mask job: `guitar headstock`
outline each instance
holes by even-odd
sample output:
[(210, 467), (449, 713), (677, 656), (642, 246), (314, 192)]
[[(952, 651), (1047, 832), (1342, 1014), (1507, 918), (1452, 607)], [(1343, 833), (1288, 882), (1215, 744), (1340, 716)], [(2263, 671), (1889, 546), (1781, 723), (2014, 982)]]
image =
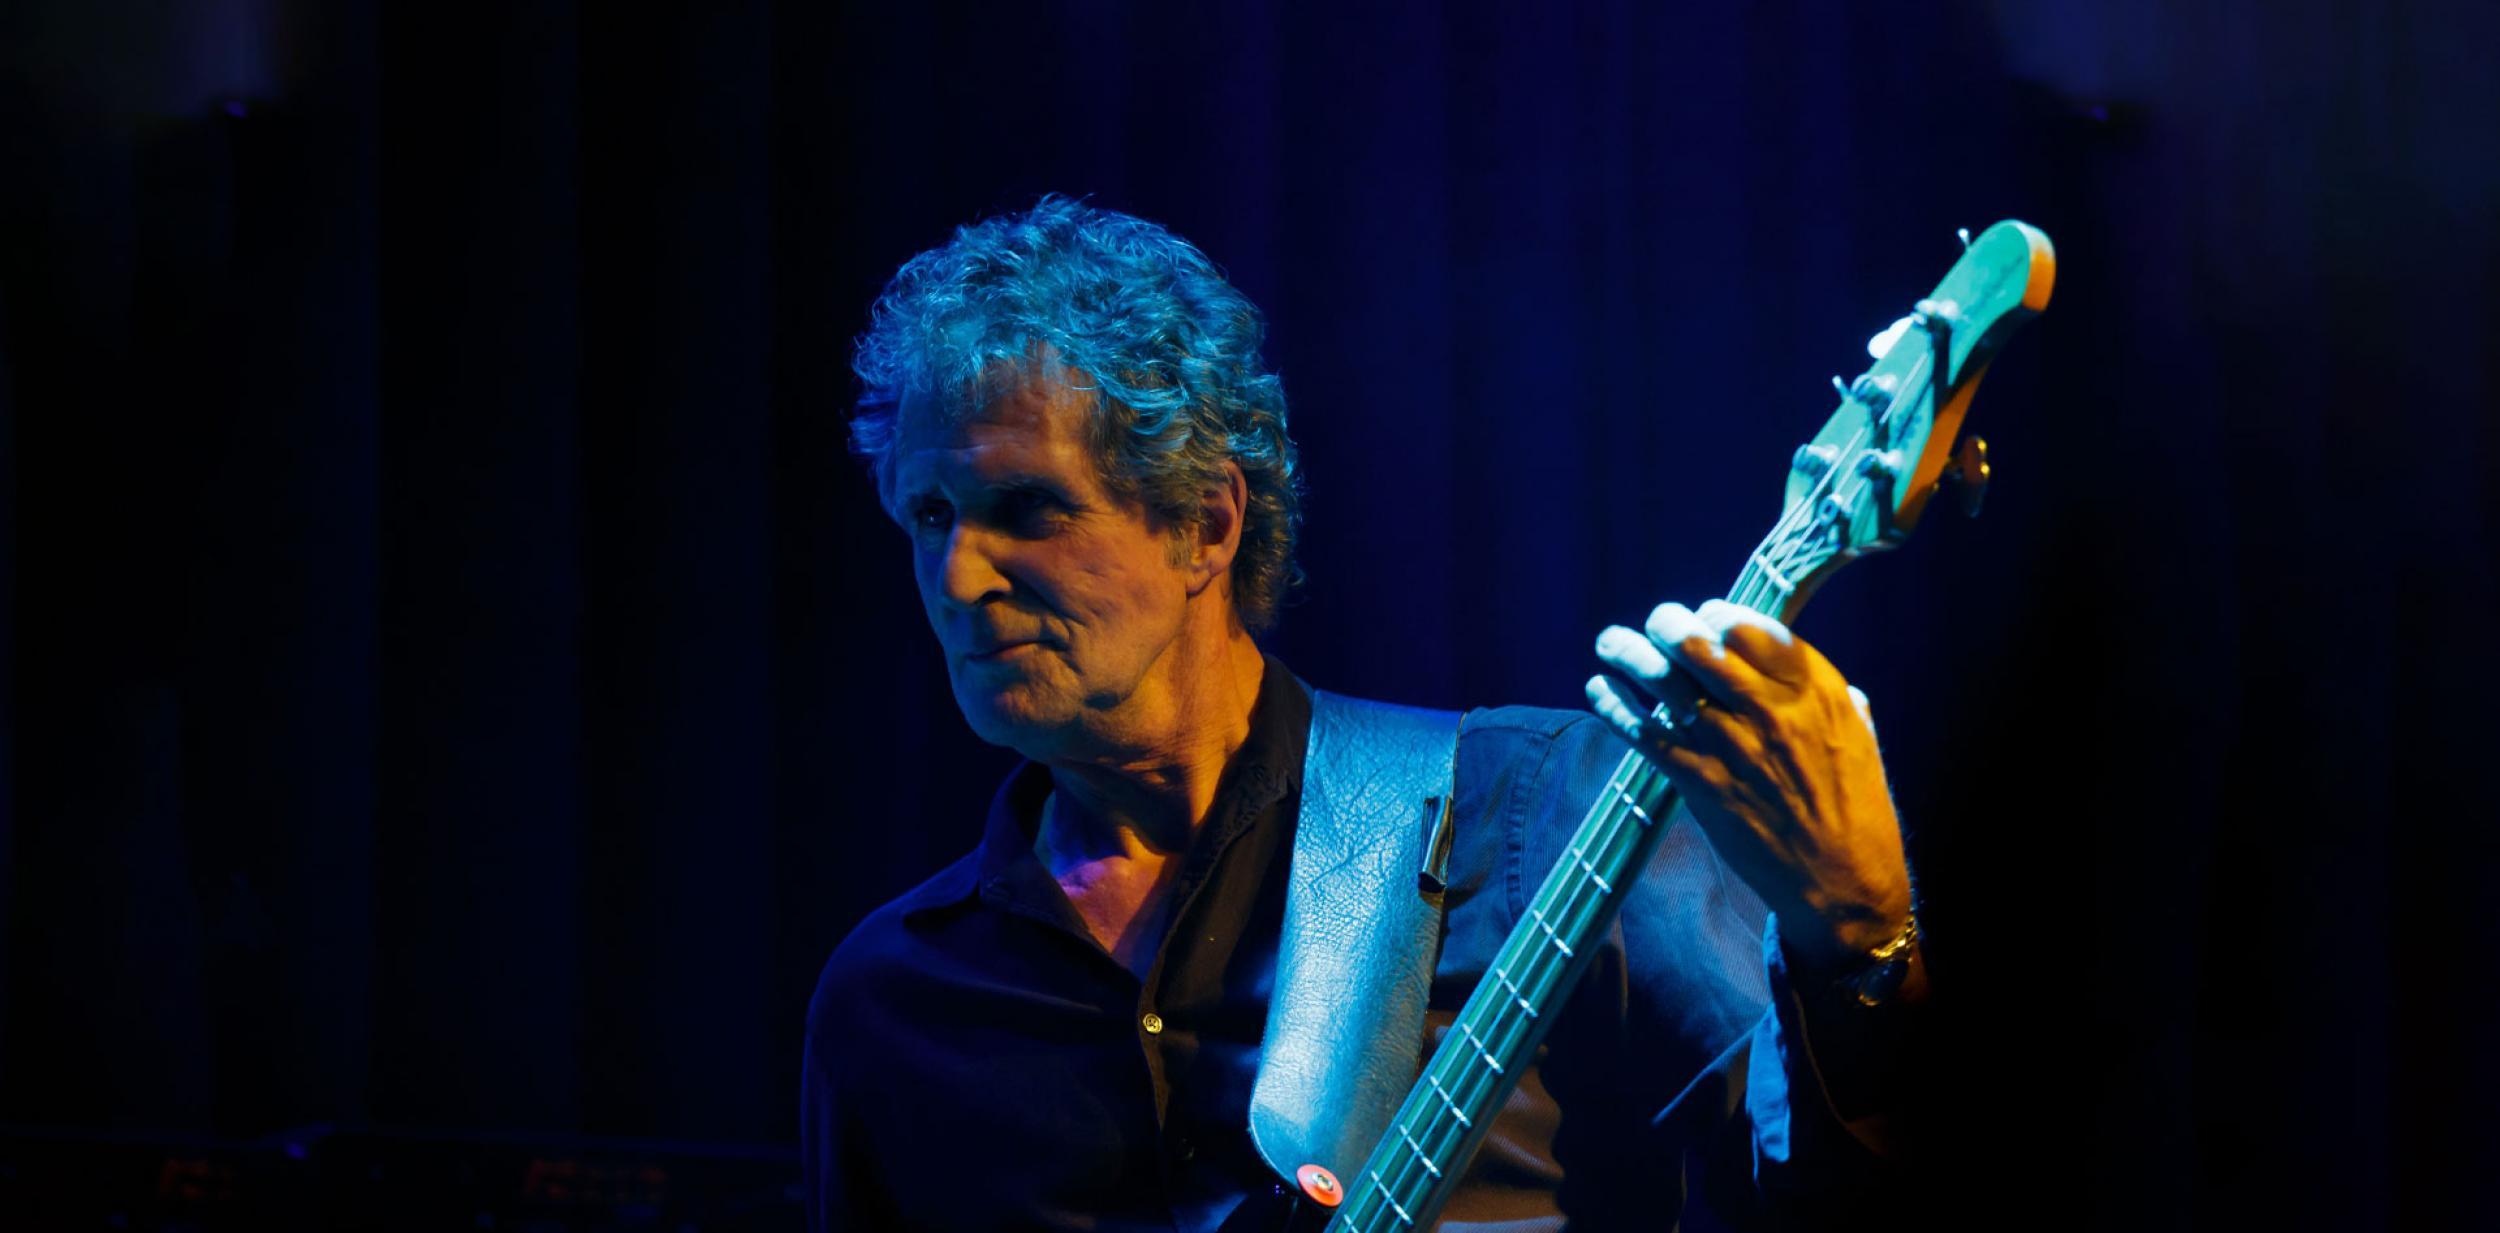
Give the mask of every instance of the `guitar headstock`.
[(1986, 475), (1985, 446), (1974, 438), (1954, 448), (1971, 398), (1989, 363), (2017, 328), (2045, 308), (2054, 279), (2055, 253), (2047, 235), (2024, 223), (2004, 220), (1977, 236), (1929, 297), (1868, 345), (1875, 364), (1842, 388), (1841, 403), (1820, 432), (1794, 455), (1787, 487), (1787, 511), (1748, 569), (1748, 581), (1759, 576), (1764, 609), (1786, 620), (1828, 574), (1861, 553), (1889, 548), (1905, 539), (1948, 476), (1963, 484), (1970, 509)]

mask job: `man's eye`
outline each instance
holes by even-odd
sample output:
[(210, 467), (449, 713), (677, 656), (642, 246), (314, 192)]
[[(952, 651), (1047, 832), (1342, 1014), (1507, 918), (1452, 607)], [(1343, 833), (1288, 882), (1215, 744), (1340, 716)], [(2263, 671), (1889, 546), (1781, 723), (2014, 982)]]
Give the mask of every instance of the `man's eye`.
[(998, 511), (1001, 522), (1010, 527), (1028, 530), (1038, 528), (1059, 512), (1060, 507), (1054, 499), (1046, 494), (1028, 491), (1022, 491), (1004, 495), (1000, 501)]
[(913, 529), (921, 531), (944, 531), (952, 522), (952, 509), (946, 505), (938, 502), (923, 502), (911, 508), (907, 515)]

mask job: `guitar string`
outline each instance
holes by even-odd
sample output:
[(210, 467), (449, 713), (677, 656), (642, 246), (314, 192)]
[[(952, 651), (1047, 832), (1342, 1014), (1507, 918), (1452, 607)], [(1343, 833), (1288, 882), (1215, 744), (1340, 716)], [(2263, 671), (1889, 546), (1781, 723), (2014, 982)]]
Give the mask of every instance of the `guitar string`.
[[(1578, 875), (1565, 879), (1563, 895), (1543, 896), (1531, 908), (1553, 945), (1531, 942), (1521, 947), (1507, 947), (1497, 961), (1498, 976), (1510, 985), (1518, 1003), (1499, 1002), (1485, 1034), (1508, 1039), (1528, 1021), (1506, 1022), (1515, 1003), (1535, 1016), (1527, 1001), (1543, 1002), (1569, 966), (1571, 951), (1560, 935), (1566, 932), (1585, 941), (1593, 934), (1595, 915), (1603, 911), (1608, 892), (1600, 889), (1592, 899), (1582, 892), (1601, 883)], [(1472, 1121), (1456, 1107), (1490, 1094), (1469, 1091), (1466, 1100), (1455, 1100), (1437, 1073), (1434, 1084), (1444, 1104), (1437, 1108), (1431, 1103), (1419, 1135), (1412, 1129), (1413, 1119), (1402, 1112), (1397, 1122), (1396, 1156), (1395, 1181), (1367, 1167), (1368, 1178), (1380, 1187), (1365, 1190), (1411, 1226), (1411, 1214), (1387, 1190), (1409, 1193), (1421, 1188), (1427, 1198), (1447, 1173), (1434, 1162), (1464, 1141)], [(1645, 774), (1646, 759), (1636, 759), (1609, 780), (1609, 795), (1601, 800), (1602, 815), (1586, 837), (1576, 837), (1570, 858), (1591, 866), (1601, 861), (1620, 877), (1630, 869), (1622, 838), (1639, 833), (1626, 826), (1626, 811), (1621, 808), (1636, 793), (1652, 808), (1663, 808), (1669, 791), (1640, 791)], [(1730, 593), (1730, 600), (1760, 611), (1763, 601), (1793, 594), (1793, 588), (1768, 575), (1750, 558)], [(1775, 531), (1756, 551), (1761, 557), (1789, 561), (1791, 551), (1809, 542), (1813, 536), (1798, 534), (1807, 528), (1787, 526)], [(1488, 1071), (1468, 1061), (1461, 1061), (1457, 1085), (1471, 1090), (1498, 1078), (1499, 1070)], [(1826, 474), (1798, 505), (1809, 513), (1825, 486), (1847, 486), (1851, 477)], [(1525, 1041), (1504, 1039), (1502, 1047), (1485, 1052), (1511, 1054)], [(1878, 419), (1887, 423), (1903, 404), (1897, 404)], [(1362, 1222), (1379, 1211), (1347, 1214)], [(1865, 433), (1861, 429), (1846, 448), (1854, 449)], [(1536, 997), (1530, 999), (1523, 984), (1536, 988)], [(1411, 1176), (1415, 1167), (1424, 1170), (1424, 1178)], [(1446, 1124), (1454, 1115), (1458, 1125)]]
[[(1600, 859), (1621, 878), (1629, 869), (1631, 852), (1620, 850), (1622, 837), (1640, 833), (1626, 828), (1624, 804), (1646, 819), (1648, 812), (1632, 799), (1636, 792), (1650, 807), (1663, 809), (1672, 794), (1672, 784), (1640, 783), (1659, 774), (1642, 758), (1631, 755), (1616, 769), (1593, 825), (1584, 823), (1569, 855), (1589, 876), (1565, 875), (1562, 894), (1541, 894), (1531, 909), (1553, 945), (1506, 946), (1496, 960), (1502, 977), (1534, 1018), (1518, 982), (1523, 979), (1538, 990), (1536, 1001), (1544, 1002), (1569, 965), (1573, 949), (1561, 939), (1566, 931), (1586, 944), (1612, 890), (1595, 866)], [(1837, 523), (1815, 517), (1815, 506), (1825, 494), (1836, 497), (1844, 509), (1875, 482), (1873, 474), (1842, 473), (1835, 467), (1826, 470), (1774, 527), (1747, 562), (1730, 593), (1730, 600), (1761, 612), (1763, 600), (1792, 598), (1796, 590), (1769, 561), (1793, 564), (1797, 555)], [(1463, 1144), (1470, 1122), (1435, 1072), (1433, 1087), (1447, 1107), (1430, 1111), (1423, 1136)], [(1929, 391), (1911, 388), (1852, 435), (1839, 454), (1853, 452), (1872, 427), (1888, 427)], [(1408, 1116), (1401, 1111), (1399, 1130), (1407, 1154), (1438, 1184), (1454, 1184), (1433, 1161), (1441, 1152), (1426, 1147), (1407, 1128)], [(1496, 1068), (1488, 1074), (1458, 1054), (1456, 1082), (1470, 1088), (1497, 1080), (1501, 1068), (1486, 1049), (1486, 1060)], [(1498, 1003), (1487, 1025), (1490, 1034), (1508, 1038), (1528, 1023), (1507, 1024), (1509, 1006)], [(1917, 385), (1937, 348), (1932, 342), (1905, 377), (1904, 385)], [(1405, 1160), (1395, 1168), (1404, 1191), (1414, 1189)], [(1411, 1225), (1408, 1212), (1386, 1193), (1379, 1197)], [(1502, 1054), (1524, 1053), (1522, 1037), (1505, 1043)], [(1596, 886), (1595, 897), (1584, 904), (1582, 891)], [(1457, 1116), (1457, 1127), (1441, 1126), (1449, 1114)], [(1391, 1184), (1373, 1170), (1370, 1177), (1385, 1187)], [(1847, 492), (1852, 478), (1860, 480), (1856, 492)], [(1556, 928), (1554, 915), (1564, 918), (1563, 928)], [(1664, 825), (1651, 818), (1644, 826)]]
[[(1559, 936), (1566, 931), (1576, 937), (1590, 931), (1595, 921), (1581, 919), (1602, 912), (1609, 892), (1601, 889), (1588, 903), (1582, 903), (1581, 890), (1599, 885), (1588, 876), (1566, 876), (1562, 902), (1548, 903), (1545, 893), (1530, 908), (1548, 934), (1551, 945), (1527, 942), (1516, 957), (1532, 969), (1523, 972), (1497, 965), (1498, 976), (1511, 986), (1515, 1000), (1500, 1002), (1486, 1026), (1492, 1036), (1511, 1037), (1513, 1028), (1528, 1029), (1538, 1013), (1525, 1003), (1544, 1003), (1551, 994), (1551, 985), (1569, 968), (1573, 950)], [(1858, 478), (1860, 492), (1874, 484), (1873, 475), (1860, 476), (1836, 463), (1822, 472), (1799, 500), (1791, 504), (1747, 560), (1731, 590), (1729, 600), (1761, 613), (1763, 601), (1790, 598), (1795, 588), (1770, 561), (1790, 564), (1834, 523), (1816, 517), (1816, 505), (1826, 494), (1841, 499), (1844, 508), (1860, 493), (1839, 491)], [(1356, 1181), (1373, 1181), (1349, 1208), (1357, 1207), (1361, 1197), (1379, 1197), (1409, 1225), (1408, 1213), (1385, 1190), (1410, 1191), (1420, 1179), (1428, 1196), (1432, 1185), (1456, 1184), (1436, 1162), (1442, 1152), (1425, 1147), (1416, 1140), (1450, 1138), (1449, 1148), (1463, 1142), (1473, 1123), (1457, 1107), (1451, 1098), (1446, 1083), (1437, 1083), (1442, 1098), (1430, 1105), (1420, 1136), (1410, 1127), (1407, 1112), (1402, 1109), (1393, 1124), (1400, 1134), (1382, 1143), (1401, 1158), (1394, 1169), (1395, 1183), (1366, 1162), (1367, 1176)], [(1590, 847), (1603, 847), (1608, 867), (1614, 867), (1619, 839), (1627, 834), (1625, 805), (1636, 782), (1616, 783), (1630, 769), (1635, 780), (1648, 760), (1636, 754), (1608, 780), (1609, 795), (1598, 804), (1603, 813), (1595, 826), (1583, 825), (1589, 836), (1576, 835), (1570, 858), (1592, 864)], [(1916, 387), (1905, 391), (1854, 431), (1837, 455), (1846, 458), (1875, 427), (1887, 428), (1929, 390)], [(1479, 1037), (1477, 1047), (1495, 1067), (1490, 1071), (1460, 1059), (1458, 1083), (1471, 1088), (1479, 1082), (1497, 1080), (1506, 1068), (1490, 1054), (1510, 1054), (1521, 1041), (1508, 1041), (1501, 1049), (1490, 1049)], [(1917, 385), (1937, 350), (1931, 334), (1930, 344), (1902, 380), (1905, 386)], [(1515, 1004), (1529, 1011), (1528, 1018), (1506, 1026), (1502, 1022)], [(1635, 807), (1643, 812), (1664, 804), (1665, 792)], [(1425, 1170), (1423, 1179), (1410, 1178), (1410, 1163)], [(1446, 1135), (1442, 1124), (1456, 1115), (1453, 1135)], [(1508, 944), (1496, 956), (1496, 965), (1511, 957)], [(1522, 982), (1537, 989), (1537, 997), (1529, 998)], [(1568, 926), (1556, 926), (1553, 915), (1565, 917)], [(1666, 825), (1668, 820), (1654, 818), (1647, 825)], [(1421, 1100), (1422, 1086), (1409, 1101)], [(1350, 1209), (1345, 1216), (1363, 1219)]]
[[(1860, 425), (1836, 452), (1834, 463), (1823, 471), (1804, 495), (1781, 515), (1740, 574), (1738, 584), (1741, 588), (1745, 574), (1755, 570), (1767, 547), (1773, 554), (1804, 547), (1820, 537), (1822, 528), (1814, 513), (1822, 497), (1839, 493), (1824, 490), (1854, 477), (1854, 469), (1841, 466), (1838, 460), (1849, 456), (1866, 438), (1871, 428), (1891, 428), (1904, 408), (1914, 404), (1925, 391), (1918, 384), (1925, 380), (1925, 371), (1936, 350), (1930, 334), (1930, 344), (1900, 380), (1905, 392), (1895, 395), (1884, 410)], [(1782, 595), (1793, 594), (1793, 585), (1773, 582)], [(1782, 564), (1794, 563), (1791, 558), (1782, 557)], [(1801, 529), (1809, 533), (1802, 535), (1793, 534)]]
[[(1860, 425), (1837, 451), (1835, 463), (1822, 471), (1802, 496), (1786, 508), (1740, 572), (1738, 585), (1742, 587), (1745, 575), (1756, 571), (1763, 557), (1812, 542), (1814, 535), (1798, 536), (1794, 532), (1814, 529), (1805, 525), (1814, 521), (1817, 504), (1828, 488), (1849, 478), (1837, 459), (1848, 456), (1865, 438), (1870, 427), (1890, 427), (1896, 414), (1919, 396), (1915, 389), (1905, 397), (1897, 394), (1884, 410)], [(1931, 345), (1902, 377), (1903, 387), (1909, 387), (1922, 379), (1923, 371), (1935, 348)], [(1794, 588), (1774, 581), (1775, 588), (1786, 594)], [(1845, 401), (1865, 404), (1851, 395)]]
[[(1356, 1204), (1349, 1223), (1366, 1224), (1384, 1207), (1411, 1226), (1411, 1213), (1388, 1190), (1407, 1195), (1420, 1188), (1428, 1198), (1447, 1172), (1434, 1163), (1465, 1141), (1473, 1123), (1457, 1106), (1477, 1103), (1491, 1093), (1475, 1090), (1498, 1080), (1500, 1069), (1488, 1070), (1469, 1059), (1459, 1063), (1457, 1076), (1436, 1067), (1429, 1089), (1419, 1086), (1414, 1101), (1431, 1089), (1440, 1099), (1427, 1103), (1419, 1134), (1410, 1111), (1400, 1111), (1393, 1140), (1396, 1162), (1386, 1176), (1367, 1162), (1365, 1197), (1379, 1200), (1377, 1204)], [(1565, 931), (1585, 944), (1609, 896), (1604, 889), (1589, 897), (1584, 891), (1604, 884), (1604, 876), (1566, 878), (1561, 894), (1542, 894), (1529, 910), (1548, 934), (1550, 945), (1531, 941), (1498, 954), (1493, 975), (1511, 986), (1516, 1002), (1498, 1002), (1483, 1035), (1501, 1039), (1498, 1048), (1475, 1038), (1493, 1066), (1492, 1054), (1524, 1054), (1524, 1039), (1510, 1039), (1529, 1024), (1512, 1018), (1512, 1006), (1545, 1001), (1570, 964), (1571, 948), (1561, 937)], [(1580, 828), (1589, 834), (1575, 837), (1569, 858), (1591, 866), (1601, 863), (1622, 878), (1632, 862), (1623, 839), (1638, 836), (1622, 807), (1634, 798), (1663, 813), (1668, 792), (1659, 790), (1645, 758), (1633, 757), (1611, 777), (1595, 825)], [(1764, 600), (1789, 593), (1749, 561), (1730, 593), (1730, 600), (1758, 610)], [(1757, 554), (1785, 560), (1800, 528), (1792, 526), (1767, 538)], [(1462, 1098), (1448, 1091), (1454, 1084), (1466, 1093)], [(1820, 497), (1810, 493), (1804, 505)]]
[[(1441, 1173), (1434, 1162), (1444, 1151), (1403, 1140), (1431, 1139), (1441, 1148), (1455, 1147), (1473, 1122), (1456, 1108), (1457, 1100), (1445, 1105), (1438, 1100), (1424, 1106), (1430, 1110), (1418, 1136), (1412, 1132), (1410, 1118), (1400, 1117), (1400, 1149), (1395, 1182), (1385, 1175), (1377, 1179), (1381, 1185), (1401, 1189), (1398, 1182), (1413, 1183), (1412, 1169), (1419, 1166), (1436, 1179)], [(1587, 836), (1576, 836), (1571, 858), (1592, 864), (1602, 860), (1621, 877), (1621, 840), (1627, 833), (1620, 798), (1635, 794), (1648, 798), (1652, 793), (1640, 792), (1639, 776), (1620, 774), (1628, 768), (1620, 767), (1601, 803), (1609, 806)], [(1556, 918), (1575, 936), (1587, 931), (1587, 917), (1604, 904), (1604, 890), (1589, 902), (1581, 891), (1599, 884), (1586, 877), (1569, 878), (1565, 894), (1557, 899), (1543, 896), (1529, 909), (1551, 933), (1558, 933)], [(1527, 953), (1497, 955), (1498, 976), (1536, 987), (1541, 998), (1560, 973), (1538, 960), (1554, 948), (1534, 944), (1516, 949)], [(1758, 609), (1762, 601), (1789, 590), (1769, 581), (1751, 558), (1731, 590), (1731, 600)], [(1756, 550), (1756, 557), (1790, 561), (1792, 549), (1806, 542), (1796, 517), (1787, 515)], [(1448, 1077), (1467, 1090), (1477, 1088), (1500, 1072), (1465, 1062), (1456, 1076), (1434, 1075), (1436, 1082)], [(1519, 1024), (1509, 1023), (1511, 1003), (1503, 1002), (1485, 1024), (1489, 1035), (1506, 1039)], [(1810, 510), (1824, 488), (1847, 478), (1825, 474), (1789, 514)], [(1447, 1097), (1448, 1082), (1439, 1082), (1442, 1096)], [(1865, 434), (1853, 434), (1851, 448)], [(1510, 1053), (1507, 1047), (1486, 1052)], [(1455, 1117), (1457, 1126), (1444, 1125)]]

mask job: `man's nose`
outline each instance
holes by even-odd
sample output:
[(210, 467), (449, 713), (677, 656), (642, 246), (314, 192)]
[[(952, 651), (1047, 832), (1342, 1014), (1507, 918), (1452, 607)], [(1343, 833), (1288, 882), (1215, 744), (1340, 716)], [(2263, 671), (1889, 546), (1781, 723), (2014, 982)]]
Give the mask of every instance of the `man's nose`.
[(995, 556), (996, 538), (982, 530), (959, 521), (951, 528), (937, 564), (938, 590), (941, 598), (949, 604), (969, 608), (979, 605), (986, 598), (1005, 595), (1011, 587)]

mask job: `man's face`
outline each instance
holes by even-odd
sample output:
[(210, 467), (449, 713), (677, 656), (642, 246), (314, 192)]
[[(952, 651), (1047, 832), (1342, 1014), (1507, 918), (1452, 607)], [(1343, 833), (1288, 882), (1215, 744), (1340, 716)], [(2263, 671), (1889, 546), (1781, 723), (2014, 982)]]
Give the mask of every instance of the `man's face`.
[(913, 538), (915, 573), (926, 614), (942, 646), (958, 705), (981, 738), (1040, 759), (1086, 756), (1120, 725), (1121, 708), (1152, 678), (1183, 631), (1189, 575), (1174, 559), (1174, 536), (1150, 522), (1142, 508), (1106, 492), (1089, 457), (1086, 403), (1058, 380), (1038, 378), (1013, 384), (957, 423), (912, 400), (901, 408), (888, 510)]

